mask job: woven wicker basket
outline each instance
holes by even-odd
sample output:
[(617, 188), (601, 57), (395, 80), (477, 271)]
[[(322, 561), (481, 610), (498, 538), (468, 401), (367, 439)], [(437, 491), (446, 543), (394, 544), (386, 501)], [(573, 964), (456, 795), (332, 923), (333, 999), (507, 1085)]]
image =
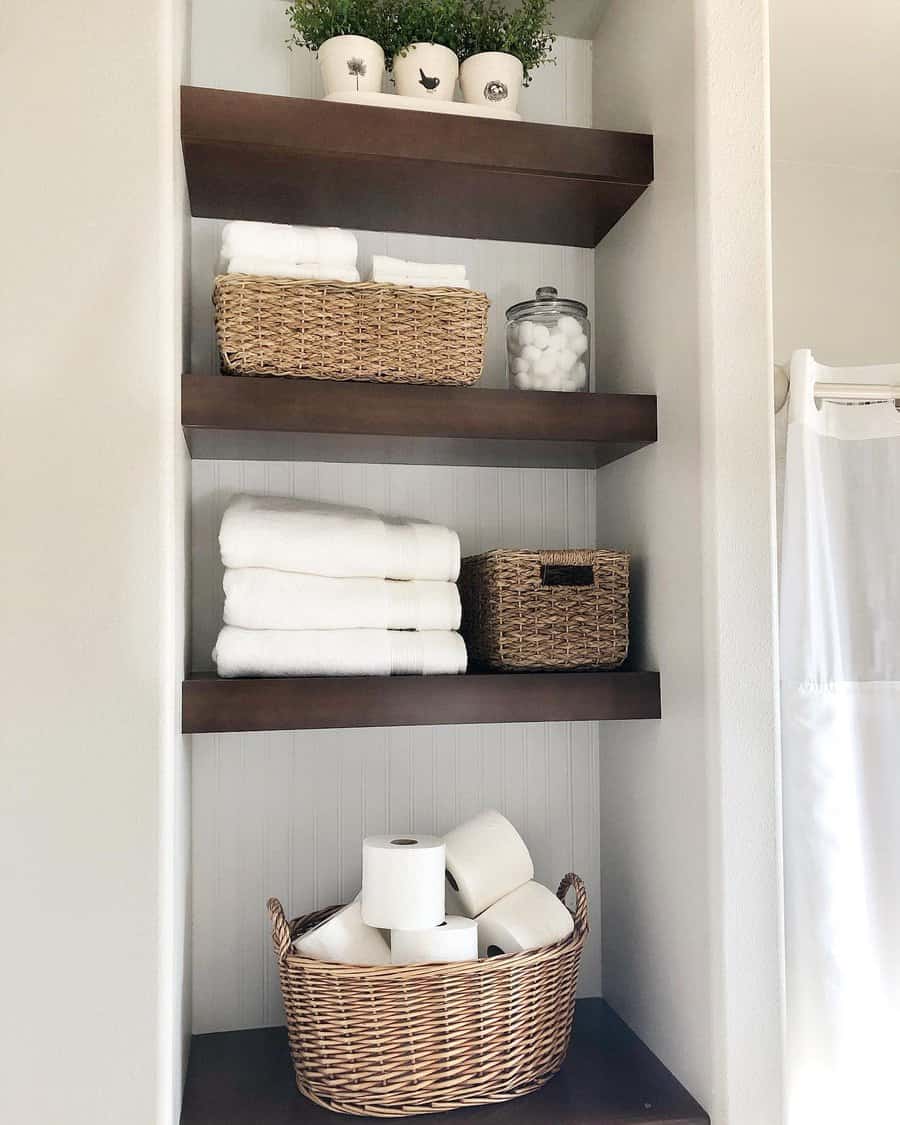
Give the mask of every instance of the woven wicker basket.
[(464, 559), (459, 582), (463, 609), (462, 630), (472, 664), (500, 670), (611, 669), (620, 666), (627, 656), (629, 639), (629, 555), (605, 550), (530, 551), (506, 549)]
[(386, 284), (303, 281), (246, 275), (217, 276), (213, 294), (217, 337), (224, 374), (290, 376), (332, 380), (361, 380), (423, 384), (471, 385), (479, 379), (483, 371), (489, 301), (483, 293), (457, 288), (423, 289)]
[(538, 950), (459, 964), (363, 967), (322, 962), (293, 954), (291, 942), (340, 908), (334, 907), (288, 922), (277, 899), (268, 903), (298, 1090), (318, 1104), (337, 1113), (386, 1118), (413, 1116), (512, 1100), (538, 1090), (559, 1070), (569, 1046), (580, 957), (589, 930), (587, 894), (582, 880), (572, 873), (561, 880), (559, 898), (575, 888), (574, 932), (566, 940)]

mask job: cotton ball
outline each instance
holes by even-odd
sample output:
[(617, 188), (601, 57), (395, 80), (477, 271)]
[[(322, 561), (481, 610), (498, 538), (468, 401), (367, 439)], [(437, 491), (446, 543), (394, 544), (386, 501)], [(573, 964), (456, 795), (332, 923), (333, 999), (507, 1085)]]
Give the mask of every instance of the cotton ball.
[(575, 385), (575, 389), (579, 390), (585, 387), (587, 380), (587, 372), (585, 364), (579, 361), (573, 370), (572, 375)]
[(547, 352), (540, 357), (534, 367), (535, 374), (542, 377), (548, 377), (554, 374), (557, 369), (557, 357), (555, 353)]
[(519, 324), (517, 334), (519, 344), (523, 347), (534, 344), (534, 333), (535, 325), (529, 321), (524, 321)]
[(534, 336), (533, 340), (534, 346), (542, 350), (548, 347), (550, 339), (550, 330), (546, 325), (540, 324), (534, 324)]
[(574, 316), (564, 315), (559, 318), (557, 325), (558, 330), (565, 335), (574, 337), (581, 333), (582, 330), (579, 322)]
[(564, 334), (558, 331), (551, 332), (548, 344), (548, 350), (561, 351), (566, 347), (566, 338)]
[(573, 392), (578, 389), (573, 375), (571, 373), (562, 375), (560, 390), (566, 392)]
[(582, 333), (577, 337), (572, 339), (570, 346), (571, 348), (579, 358), (587, 352), (589, 347), (588, 339), (586, 334)]
[(538, 348), (532, 345), (524, 347), (520, 357), (529, 365), (533, 367), (541, 357), (542, 353)]
[(574, 351), (570, 348), (566, 348), (559, 352), (557, 359), (557, 363), (560, 370), (565, 373), (571, 372), (577, 361), (577, 357)]
[(511, 368), (515, 374), (519, 374), (528, 373), (530, 365), (527, 360), (521, 357), (515, 357), (511, 363)]
[(516, 388), (524, 391), (532, 389), (533, 383), (531, 376), (526, 372), (520, 372), (515, 375), (514, 381)]

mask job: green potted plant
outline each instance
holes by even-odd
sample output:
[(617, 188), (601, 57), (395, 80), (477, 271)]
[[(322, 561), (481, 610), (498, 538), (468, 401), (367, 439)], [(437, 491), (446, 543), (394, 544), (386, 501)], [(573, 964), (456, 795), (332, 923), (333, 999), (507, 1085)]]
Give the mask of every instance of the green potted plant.
[(390, 0), (295, 0), (286, 10), (293, 31), (288, 45), (307, 48), (318, 55), (326, 95), (366, 92), (381, 92), (385, 65), (384, 37), (389, 33)]
[(400, 95), (442, 101), (453, 101), (459, 69), (458, 51), (465, 32), (464, 22), (468, 0), (396, 0), (393, 16), (389, 20), (388, 40), (394, 50), (393, 69), (397, 91)]
[(464, 29), (459, 49), (462, 62), (460, 77), (464, 100), (469, 104), (492, 107), (515, 112), (522, 87), (530, 84), (533, 70), (552, 58), (556, 37), (551, 30), (552, 0), (521, 0), (517, 7), (510, 10), (499, 0), (467, 0), (460, 26)]

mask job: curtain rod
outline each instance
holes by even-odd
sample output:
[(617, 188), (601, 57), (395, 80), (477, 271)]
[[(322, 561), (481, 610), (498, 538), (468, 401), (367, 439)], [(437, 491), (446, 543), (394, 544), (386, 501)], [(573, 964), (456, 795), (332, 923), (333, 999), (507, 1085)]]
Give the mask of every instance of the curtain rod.
[[(854, 403), (891, 400), (900, 401), (900, 385), (817, 382), (814, 387), (815, 398), (838, 402)], [(788, 365), (775, 364), (775, 414), (779, 413), (785, 406), (790, 389), (790, 378)]]

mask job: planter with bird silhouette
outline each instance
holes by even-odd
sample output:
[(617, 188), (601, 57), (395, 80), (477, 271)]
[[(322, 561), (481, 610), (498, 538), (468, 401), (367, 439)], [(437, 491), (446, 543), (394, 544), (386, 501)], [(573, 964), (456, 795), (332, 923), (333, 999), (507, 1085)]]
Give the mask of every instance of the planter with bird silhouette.
[(394, 78), (398, 94), (409, 97), (423, 98), (439, 101), (453, 101), (459, 70), (458, 56), (450, 49), (440, 44), (419, 42), (411, 44), (396, 54), (393, 63)]
[(321, 45), (318, 52), (325, 94), (371, 92), (381, 92), (385, 67), (385, 55), (381, 46), (372, 39), (355, 35), (340, 35), (329, 39)]

